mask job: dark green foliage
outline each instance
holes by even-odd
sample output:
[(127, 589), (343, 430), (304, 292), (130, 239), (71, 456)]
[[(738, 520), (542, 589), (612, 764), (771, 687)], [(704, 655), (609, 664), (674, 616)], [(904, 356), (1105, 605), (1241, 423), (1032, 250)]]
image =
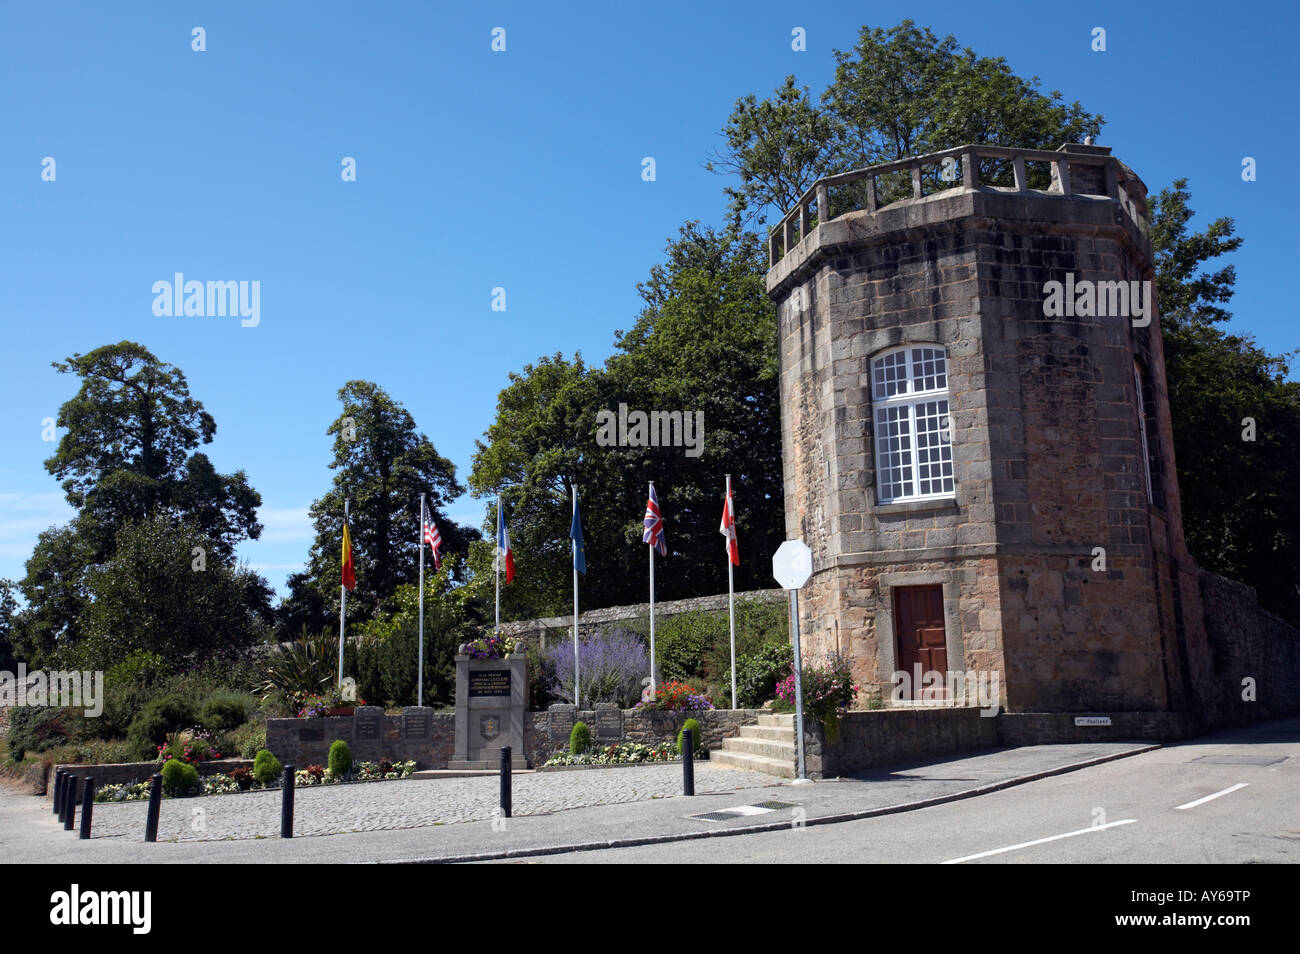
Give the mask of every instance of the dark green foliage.
[(56, 707), (19, 706), (8, 709), (9, 726), (8, 741), (10, 759), (20, 761), (27, 752), (40, 753), (72, 741), (74, 733), (70, 711)]
[[(345, 669), (356, 677), (359, 695), (372, 704), (402, 706), (417, 704), (415, 661), (418, 657), (418, 587), (403, 585), (384, 603), (378, 616), (354, 628), (357, 636)], [(479, 612), (465, 594), (466, 587), (451, 587), (451, 578), (464, 563), (458, 556), (449, 556), (437, 574), (426, 573), (424, 671), (424, 704), (433, 706), (454, 704), (455, 658), (459, 645), (481, 635)]]
[(586, 723), (579, 721), (574, 724), (571, 733), (569, 743), (570, 754), (577, 755), (585, 752), (591, 748), (591, 737), (590, 730)]
[(168, 733), (195, 726), (196, 718), (195, 706), (189, 697), (179, 694), (171, 694), (150, 701), (143, 706), (130, 724), (127, 734), (127, 743), (140, 760), (149, 760), (157, 757), (157, 747), (165, 742)]
[(404, 531), (419, 517), (411, 508), (424, 492), (429, 513), (439, 527), (446, 553), (464, 553), (470, 540), (479, 537), (476, 530), (456, 524), (446, 516), (445, 506), (465, 491), (456, 478), (455, 464), (440, 455), (428, 437), (419, 431), (410, 412), (376, 383), (354, 379), (338, 390), (341, 413), (326, 431), (333, 436), (332, 487), (309, 508), (317, 532), (309, 557), (308, 577), (291, 594), (291, 605), (281, 608), (284, 618), (311, 620), (322, 607), (330, 607), (330, 619), (337, 622), (341, 565), (341, 540), (345, 496), (352, 500), (351, 529), (357, 588), (348, 595), (347, 608), (357, 621), (374, 616), (383, 601), (394, 595), (399, 586), (417, 584), (419, 544), (415, 535)]
[(264, 786), (269, 786), (274, 784), (279, 780), (282, 773), (282, 766), (278, 759), (268, 750), (263, 749), (257, 752), (254, 758), (253, 775), (257, 782)]
[[(1207, 223), (1203, 231), (1192, 232), (1189, 224), (1193, 216), (1186, 179), (1179, 179), (1152, 200), (1151, 239), (1156, 254), (1158, 299), (1184, 527), (1189, 550), (1201, 566), (1254, 586), (1263, 607), (1300, 624), (1300, 591), (1294, 583), (1300, 575), (1300, 497), (1294, 492), (1294, 475), (1300, 471), (1300, 383), (1289, 379), (1291, 354), (1274, 355), (1257, 346), (1251, 336), (1230, 334), (1215, 326), (1231, 317), (1226, 307), (1233, 294), (1236, 275), (1232, 264), (1210, 269), (1204, 267), (1242, 246), (1231, 218), (1222, 217)], [(1254, 420), (1255, 440), (1245, 440), (1246, 418)]]
[(728, 644), (728, 624), (726, 616), (704, 611), (694, 611), (656, 621), (656, 653), (662, 677), (666, 680), (690, 681), (698, 675), (704, 675), (706, 655), (712, 646), (719, 643)]
[(737, 669), (737, 693), (738, 705), (743, 708), (756, 708), (775, 698), (776, 685), (793, 671), (793, 647), (786, 643), (775, 643), (763, 647), (753, 654), (739, 657)]
[(214, 734), (228, 732), (246, 723), (256, 710), (257, 700), (249, 694), (229, 692), (215, 693), (204, 700), (199, 712), (199, 724)]
[(353, 760), (350, 748), (345, 740), (338, 739), (332, 743), (328, 754), (328, 768), (335, 777), (344, 777), (352, 770)]
[(176, 759), (171, 759), (164, 763), (161, 771), (164, 793), (174, 797), (196, 794), (199, 788), (199, 773), (194, 766)]
[(698, 720), (694, 718), (688, 718), (684, 722), (676, 737), (675, 746), (677, 753), (681, 754), (683, 745), (683, 733), (689, 729), (692, 733), (694, 754), (703, 755), (706, 749), (702, 735), (702, 731)]
[(263, 664), (264, 677), (255, 690), (263, 694), (277, 692), (289, 699), (322, 692), (337, 678), (337, 635), (326, 631), (311, 633), (304, 631), (293, 642), (277, 644), (266, 657)]

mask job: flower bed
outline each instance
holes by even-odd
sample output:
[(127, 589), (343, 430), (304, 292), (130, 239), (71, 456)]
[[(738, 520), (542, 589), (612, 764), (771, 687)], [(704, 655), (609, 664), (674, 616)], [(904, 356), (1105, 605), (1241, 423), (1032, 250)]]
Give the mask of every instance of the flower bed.
[[(402, 779), (410, 777), (417, 769), (414, 761), (398, 762), (382, 759), (377, 762), (359, 762), (348, 776), (336, 777), (326, 768), (316, 765), (295, 771), (295, 786), (305, 786)], [(200, 796), (236, 793), (242, 791), (262, 791), (278, 789), (279, 785), (263, 786), (251, 780), (251, 776), (240, 777), (235, 773), (228, 774), (218, 773), (200, 778)], [(95, 802), (111, 802), (148, 800), (151, 782), (147, 780), (136, 783), (104, 785), (96, 790)], [(164, 798), (172, 797), (164, 793)]]
[(668, 711), (695, 711), (710, 710), (715, 708), (703, 693), (699, 693), (688, 684), (673, 680), (658, 684), (654, 700), (644, 699), (636, 705), (637, 709), (656, 709)]
[(666, 743), (650, 746), (639, 743), (619, 743), (585, 752), (576, 755), (562, 751), (556, 753), (546, 760), (543, 766), (615, 765), (654, 762), (670, 762), (679, 759), (674, 743)]
[(500, 659), (515, 652), (515, 642), (513, 637), (493, 635), (465, 643), (460, 648), (460, 652), (474, 659)]

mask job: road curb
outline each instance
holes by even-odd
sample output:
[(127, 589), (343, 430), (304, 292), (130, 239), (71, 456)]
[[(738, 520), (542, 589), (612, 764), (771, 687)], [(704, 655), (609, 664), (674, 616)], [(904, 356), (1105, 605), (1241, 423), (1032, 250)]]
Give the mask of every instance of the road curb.
[[(605, 841), (515, 849), (440, 857), (398, 859), (372, 863), (379, 864), (453, 864), (503, 860), (651, 845), (782, 831), (791, 829), (790, 822), (774, 822), (732, 828), (615, 839)], [(841, 823), (917, 810), (980, 796), (1035, 781), (1154, 751), (1163, 747), (1161, 743), (1152, 743), (1131, 750), (1097, 757), (949, 794), (902, 804), (852, 812), (846, 812), (806, 819), (804, 827)]]

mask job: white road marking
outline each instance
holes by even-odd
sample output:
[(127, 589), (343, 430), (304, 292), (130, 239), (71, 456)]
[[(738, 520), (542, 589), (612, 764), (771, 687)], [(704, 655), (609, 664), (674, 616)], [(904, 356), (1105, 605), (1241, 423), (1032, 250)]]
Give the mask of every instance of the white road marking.
[(1246, 787), (1250, 783), (1238, 783), (1226, 789), (1182, 805), (1176, 807), (1175, 810), (1185, 810), (1193, 808), (1212, 800)]
[(1113, 827), (1135, 823), (1137, 819), (1126, 819), (1043, 838), (946, 861), (941, 864), (955, 864), (1000, 854), (1079, 835), (1104, 830)]

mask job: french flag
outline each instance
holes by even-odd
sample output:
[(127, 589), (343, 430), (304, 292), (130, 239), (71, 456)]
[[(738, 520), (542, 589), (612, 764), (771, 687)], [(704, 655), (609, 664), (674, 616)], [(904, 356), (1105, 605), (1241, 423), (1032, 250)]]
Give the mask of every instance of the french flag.
[(515, 566), (507, 529), (504, 519), (504, 512), (498, 497), (498, 516), (497, 537), (498, 559), (504, 558), (507, 585), (512, 582), (515, 571)]

